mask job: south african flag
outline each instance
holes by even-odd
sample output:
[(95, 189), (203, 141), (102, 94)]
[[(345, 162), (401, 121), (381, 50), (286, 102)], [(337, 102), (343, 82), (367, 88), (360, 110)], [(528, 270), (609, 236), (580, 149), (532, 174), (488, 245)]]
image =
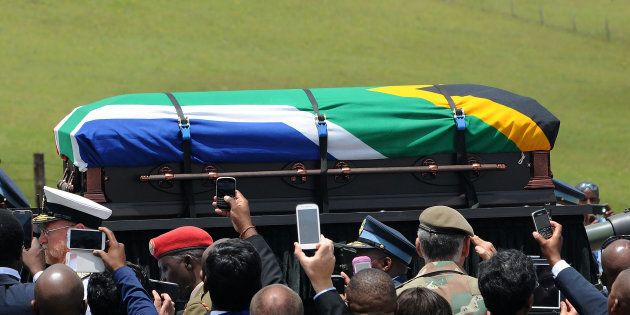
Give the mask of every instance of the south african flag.
[[(328, 135), (328, 158), (340, 160), (362, 160), (420, 156), (455, 152), (454, 138), (456, 131), (452, 111), (442, 92), (449, 93), (457, 107), (465, 111), (467, 151), (473, 153), (522, 152), (552, 149), (559, 127), (559, 120), (535, 100), (492, 87), (464, 84), (458, 85), (422, 85), (310, 89), (321, 113), (326, 116)], [(284, 162), (319, 159), (318, 135), (315, 114), (310, 100), (303, 89), (263, 90), (192, 92), (172, 93), (190, 122), (191, 144), (191, 158), (193, 163), (237, 163)], [(183, 156), (182, 141), (176, 110), (166, 93), (145, 93), (115, 96), (76, 108), (54, 128), (58, 152), (82, 170), (91, 167), (117, 166), (121, 167), (148, 166), (169, 162), (180, 162)]]

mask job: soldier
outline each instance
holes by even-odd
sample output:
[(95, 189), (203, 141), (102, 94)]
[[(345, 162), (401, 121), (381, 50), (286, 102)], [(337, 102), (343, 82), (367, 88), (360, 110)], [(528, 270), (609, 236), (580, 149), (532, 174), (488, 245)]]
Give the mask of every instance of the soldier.
[(160, 270), (162, 280), (175, 283), (179, 285), (181, 296), (190, 299), (186, 305), (185, 314), (205, 314), (210, 310), (211, 304), (209, 294), (203, 292), (203, 280), (201, 274), (202, 266), (202, 256), (205, 249), (212, 245), (213, 240), (209, 233), (197, 227), (191, 226), (183, 226), (160, 235), (154, 238), (149, 241), (149, 251), (158, 261), (158, 266)]
[(485, 241), (474, 235), (473, 228), (459, 212), (449, 207), (443, 206), (434, 206), (423, 211), (419, 217), (418, 237), (416, 241), (416, 248), (420, 256), (424, 258), (426, 264), (420, 271), (417, 276), (397, 288), (397, 294), (401, 293), (406, 289), (416, 287), (423, 287), (433, 290), (445, 298), (451, 306), (453, 314), (472, 314), (485, 315), (487, 310), (478, 287), (477, 279), (467, 275), (463, 268), (464, 262), (469, 253), (471, 239), (476, 246), (475, 251), (484, 259), (489, 259), (496, 251), (491, 243)]
[[(48, 265), (61, 264), (65, 263), (66, 255), (69, 251), (67, 244), (67, 237), (68, 229), (72, 228), (79, 229), (96, 229), (101, 225), (102, 221), (110, 217), (112, 213), (111, 210), (99, 204), (81, 196), (48, 187), (44, 187), (45, 201), (45, 207), (44, 212), (33, 219), (33, 224), (39, 225), (41, 233), (39, 238), (39, 242), (43, 248), (45, 256), (45, 260)], [(84, 299), (87, 299), (87, 288), (90, 273), (80, 273), (84, 288)], [(33, 278), (36, 282), (42, 271), (35, 273)], [(86, 314), (90, 314), (89, 307)]]
[(398, 286), (406, 281), (408, 267), (412, 260), (417, 254), (414, 245), (410, 242), (399, 232), (368, 215), (363, 221), (359, 233), (357, 241), (344, 245), (357, 251), (357, 256), (367, 256), (371, 258), (372, 268), (379, 269), (389, 274), (392, 279), (394, 286)]

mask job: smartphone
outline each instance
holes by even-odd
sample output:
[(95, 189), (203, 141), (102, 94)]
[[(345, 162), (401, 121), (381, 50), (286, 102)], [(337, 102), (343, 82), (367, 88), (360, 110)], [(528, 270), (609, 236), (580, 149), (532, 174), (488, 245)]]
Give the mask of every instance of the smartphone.
[(536, 229), (544, 238), (548, 239), (552, 236), (553, 232), (550, 222), (550, 218), (549, 213), (545, 208), (535, 211), (531, 214), (533, 219), (534, 224)]
[(231, 177), (219, 177), (216, 181), (216, 190), (215, 194), (217, 197), (217, 208), (224, 210), (230, 210), (230, 206), (224, 200), (224, 196), (228, 196), (235, 197), (236, 185), (235, 178)]
[(592, 213), (595, 215), (605, 215), (607, 211), (608, 205), (609, 204), (593, 204), (591, 205), (592, 209)]
[(30, 248), (33, 235), (33, 227), (32, 222), (33, 214), (31, 210), (13, 210), (13, 214), (20, 223), (23, 229), (24, 233), (24, 248)]
[(72, 228), (68, 230), (67, 239), (67, 247), (71, 249), (96, 250), (105, 250), (105, 242), (106, 238), (104, 233), (100, 231), (96, 230), (82, 229), (76, 229)]
[(337, 291), (337, 292), (341, 294), (345, 293), (345, 279), (340, 275), (331, 275), (331, 278), (333, 285)]
[(185, 304), (189, 301), (180, 296), (181, 292), (178, 284), (170, 282), (161, 281), (149, 279), (149, 284), (150, 290), (156, 290), (159, 294), (166, 293), (169, 295), (175, 304), (176, 311), (185, 309)]
[(560, 310), (561, 293), (555, 284), (551, 268), (548, 263), (544, 262), (545, 263), (534, 263), (534, 267), (536, 272), (538, 285), (534, 291), (534, 302), (531, 309), (550, 310)]
[(66, 254), (66, 264), (72, 269), (77, 272), (87, 273), (96, 272), (102, 272), (106, 270), (102, 259), (92, 254), (93, 250), (105, 250), (105, 234), (102, 232), (97, 230), (79, 229), (69, 229), (67, 236), (67, 246), (69, 250)]
[(319, 207), (315, 204), (299, 204), (296, 208), (296, 215), (298, 238), (301, 248), (308, 250), (314, 250), (319, 241), (320, 237)]
[(371, 268), (371, 261), (370, 257), (366, 256), (357, 256), (352, 260), (353, 272), (355, 274), (364, 269)]

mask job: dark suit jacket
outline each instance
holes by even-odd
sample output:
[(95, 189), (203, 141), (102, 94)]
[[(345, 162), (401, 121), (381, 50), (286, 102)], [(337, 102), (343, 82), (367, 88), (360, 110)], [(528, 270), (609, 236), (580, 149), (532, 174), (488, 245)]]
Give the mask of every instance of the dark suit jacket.
[(20, 283), (20, 280), (6, 274), (0, 274), (0, 315), (9, 315), (32, 314), (31, 301), (34, 297), (34, 283)]
[(318, 315), (341, 315), (352, 314), (349, 310), (337, 291), (328, 291), (323, 293), (315, 299), (315, 304)]
[(579, 313), (583, 315), (603, 315), (608, 314), (607, 298), (599, 291), (578, 272), (573, 267), (568, 267), (561, 271), (555, 279), (561, 291), (569, 300)]
[(283, 284), (285, 283), (282, 271), (275, 255), (262, 236), (257, 234), (246, 239), (245, 240), (253, 245), (261, 259), (261, 282), (263, 287), (272, 284), (278, 283)]

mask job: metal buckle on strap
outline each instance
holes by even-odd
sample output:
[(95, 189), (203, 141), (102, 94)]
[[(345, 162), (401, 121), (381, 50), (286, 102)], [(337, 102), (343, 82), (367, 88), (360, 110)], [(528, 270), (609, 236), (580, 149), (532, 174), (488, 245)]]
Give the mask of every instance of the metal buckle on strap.
[(317, 125), (318, 135), (320, 138), (324, 138), (328, 135), (327, 131), (326, 116), (324, 115), (318, 115), (317, 118)]
[(182, 134), (182, 139), (185, 140), (190, 140), (191, 136), (190, 131), (190, 126), (189, 121), (187, 117), (184, 117), (184, 119), (178, 119), (178, 122), (180, 130)]
[(464, 109), (455, 109), (453, 112), (456, 125), (456, 129), (459, 131), (461, 131), (466, 129), (466, 125)]

